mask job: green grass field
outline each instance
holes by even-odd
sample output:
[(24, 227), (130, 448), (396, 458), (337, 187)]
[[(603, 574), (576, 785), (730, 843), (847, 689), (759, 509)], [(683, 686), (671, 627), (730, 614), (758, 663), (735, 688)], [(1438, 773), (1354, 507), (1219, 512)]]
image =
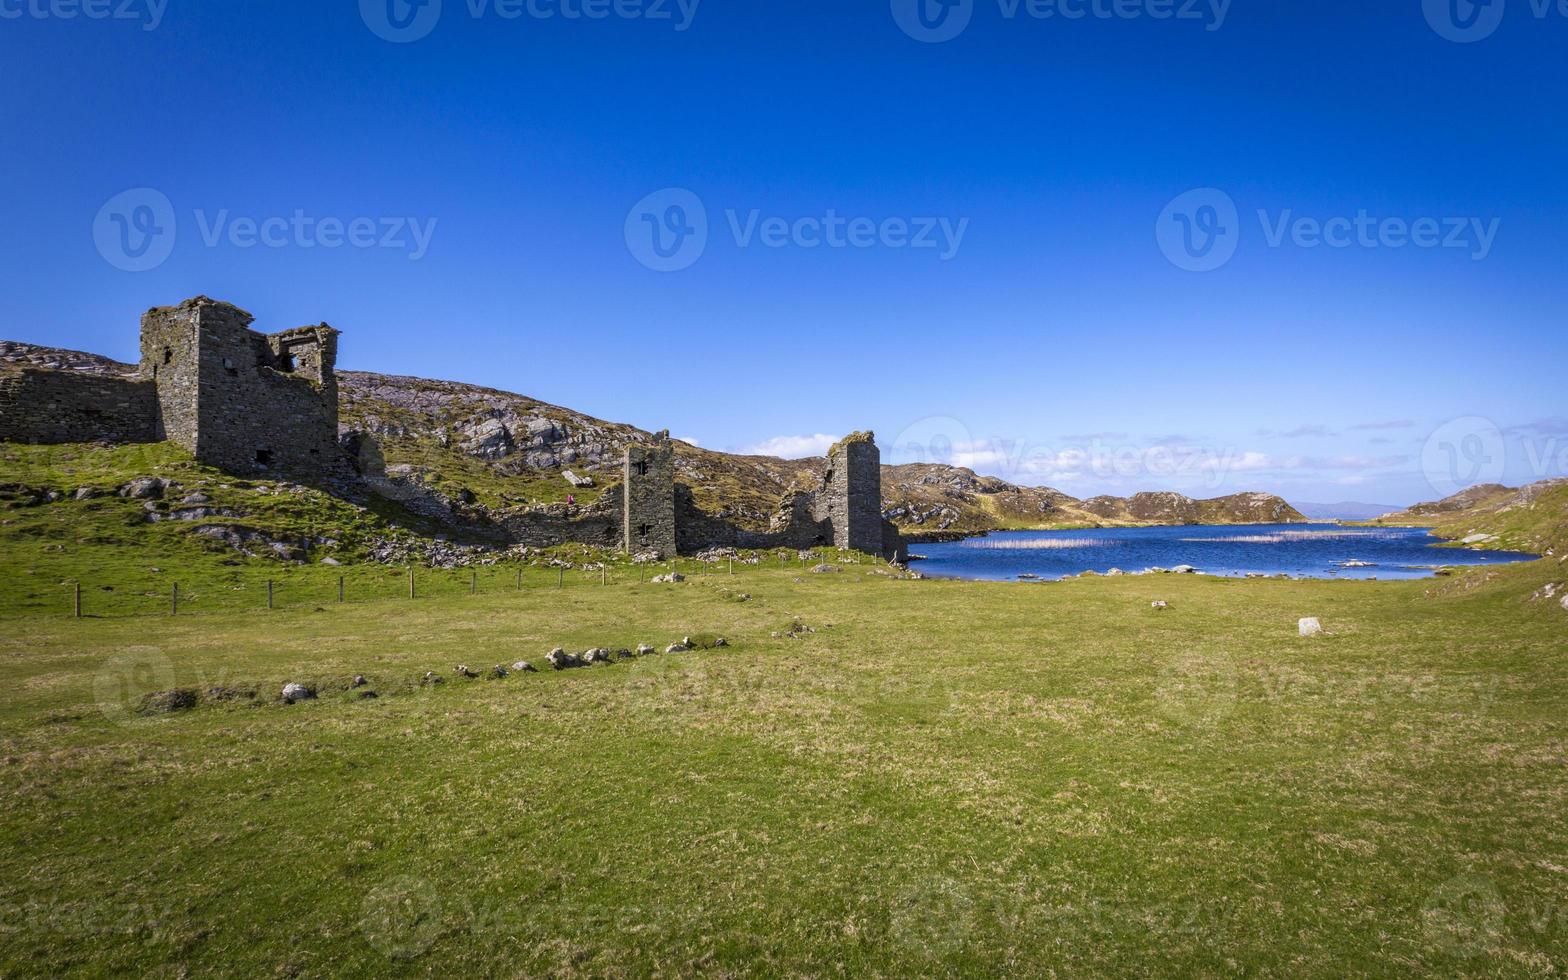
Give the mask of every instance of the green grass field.
[[(533, 579), (519, 592), (501, 569), (472, 597), (463, 572), (417, 601), (388, 591), (341, 605), (309, 595), (270, 613), (258, 603), (264, 567), (230, 567), (227, 595), (171, 619), (153, 599), (73, 621), (68, 605), (9, 600), (0, 627), (0, 975), (1104, 975), (1560, 975), (1568, 959), (1568, 612), (1530, 594), (1566, 571), (1555, 559), (1418, 583), (1234, 581), (1168, 576), (1025, 585), (906, 580), (868, 563), (823, 576), (765, 563), (672, 586)], [(451, 669), (541, 660), (550, 648), (663, 646), (685, 635), (727, 638), (732, 645), (579, 670), (465, 680)], [(259, 694), (170, 715), (136, 713), (147, 691), (224, 688)], [(318, 686), (319, 701), (286, 707), (277, 693), (290, 680)], [(48, 567), (11, 591), (56, 595)], [(1319, 615), (1332, 635), (1300, 639), (1296, 620)], [(361, 701), (348, 683), (362, 673), (380, 697)], [(42, 559), (11, 557), (14, 577)]]

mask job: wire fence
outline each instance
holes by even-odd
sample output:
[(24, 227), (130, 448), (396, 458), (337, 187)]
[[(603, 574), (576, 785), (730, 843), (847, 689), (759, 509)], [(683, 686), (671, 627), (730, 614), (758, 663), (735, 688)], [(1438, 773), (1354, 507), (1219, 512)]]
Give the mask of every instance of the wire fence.
[(106, 573), (13, 593), (0, 602), (3, 618), (44, 615), (81, 619), (96, 619), (147, 616), (186, 616), (244, 610), (325, 610), (336, 605), (396, 601), (419, 602), (484, 595), (500, 595), (654, 584), (656, 579), (678, 574), (684, 578), (735, 578), (756, 570), (805, 570), (834, 556), (821, 552), (781, 552), (713, 559), (685, 558), (654, 563), (609, 562), (585, 564), (502, 564), (454, 568), (367, 565), (280, 567), (276, 569), (238, 568), (226, 574), (207, 569), (185, 573), (153, 570), (133, 577)]

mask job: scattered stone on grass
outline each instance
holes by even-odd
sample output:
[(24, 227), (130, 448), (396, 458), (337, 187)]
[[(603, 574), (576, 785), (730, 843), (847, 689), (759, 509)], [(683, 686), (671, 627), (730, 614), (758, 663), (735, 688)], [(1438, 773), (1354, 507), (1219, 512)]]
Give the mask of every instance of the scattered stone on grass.
[(316, 699), (316, 693), (314, 689), (302, 684), (290, 683), (283, 686), (281, 697), (286, 704), (291, 704)]
[(459, 676), (472, 679), (479, 676), (466, 665), (458, 665), (454, 668), (453, 673)]
[(1311, 637), (1321, 635), (1326, 633), (1319, 619), (1314, 617), (1308, 618), (1302, 618), (1299, 622), (1299, 634), (1303, 637)]
[(575, 654), (568, 653), (560, 648), (556, 648), (546, 655), (546, 660), (556, 671), (586, 666), (581, 658)]
[(518, 661), (512, 665), (512, 671), (518, 673), (534, 673), (538, 671), (528, 661)]
[(1169, 608), (1168, 602), (1161, 600), (1156, 600), (1151, 603), (1151, 607), (1155, 610), (1165, 610)]

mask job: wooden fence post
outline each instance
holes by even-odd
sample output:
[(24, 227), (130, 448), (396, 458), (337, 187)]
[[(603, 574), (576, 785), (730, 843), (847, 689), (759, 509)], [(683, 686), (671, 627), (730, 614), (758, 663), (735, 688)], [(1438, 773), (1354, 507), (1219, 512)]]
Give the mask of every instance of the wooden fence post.
[(477, 571), (471, 571), (471, 595), (477, 594)]
[(274, 607), (274, 582), (270, 578), (267, 582), (267, 608), (271, 611)]
[(79, 619), (82, 618), (82, 592), (80, 582), (76, 582), (74, 586), (73, 618)]
[(340, 575), (338, 585), (338, 602), (342, 604), (345, 600), (345, 576)]
[(408, 585), (409, 597), (411, 600), (416, 598), (415, 575), (413, 566), (410, 566), (408, 572)]
[(171, 615), (177, 615), (179, 603), (179, 589), (177, 583), (173, 583), (172, 589), (171, 608)]
[(558, 588), (564, 588), (564, 566), (558, 566)]

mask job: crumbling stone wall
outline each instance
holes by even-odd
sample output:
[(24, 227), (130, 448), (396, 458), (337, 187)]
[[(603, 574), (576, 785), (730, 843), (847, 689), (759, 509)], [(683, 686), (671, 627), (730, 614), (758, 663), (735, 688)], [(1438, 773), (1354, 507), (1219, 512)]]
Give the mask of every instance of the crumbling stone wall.
[(712, 547), (779, 548), (806, 549), (829, 545), (847, 550), (854, 550), (901, 562), (907, 560), (907, 548), (896, 526), (882, 517), (880, 454), (872, 433), (854, 433), (831, 449), (823, 483), (814, 493), (796, 491), (783, 498), (768, 532), (749, 531), (700, 510), (687, 487), (677, 487), (677, 531), (681, 551), (690, 553)]
[(176, 306), (152, 309), (143, 317), (141, 375), (156, 382), (160, 436), (188, 448), (201, 462), (240, 474), (279, 471), (303, 475), (328, 475), (345, 465), (338, 450), (338, 393), (335, 372), (338, 332), (325, 324), (265, 336), (249, 329), (253, 316), (233, 305), (199, 296)]
[(659, 433), (652, 444), (634, 444), (626, 446), (623, 470), (622, 548), (630, 554), (655, 551), (670, 557), (678, 553), (677, 528), (675, 502), (674, 451), (667, 431)]
[(834, 547), (880, 555), (883, 550), (880, 453), (870, 432), (857, 432), (833, 446), (828, 454), (828, 468), (817, 500), (816, 517), (831, 524)]
[(157, 441), (155, 390), (151, 384), (130, 378), (44, 369), (11, 369), (0, 371), (0, 441), (46, 444), (100, 441), (140, 443)]

